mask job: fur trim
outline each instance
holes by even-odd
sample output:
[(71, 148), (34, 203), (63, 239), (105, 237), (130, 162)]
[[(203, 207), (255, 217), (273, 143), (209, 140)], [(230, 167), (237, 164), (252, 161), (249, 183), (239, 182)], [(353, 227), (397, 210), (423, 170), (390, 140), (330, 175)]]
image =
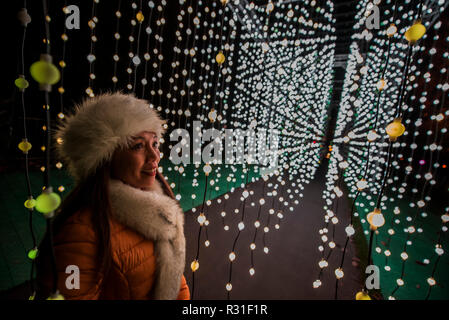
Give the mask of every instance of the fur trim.
[(75, 107), (74, 113), (65, 117), (65, 121), (61, 123), (56, 131), (56, 138), (61, 138), (63, 143), (55, 145), (60, 157), (67, 163), (69, 172), (78, 181), (82, 180), (94, 172), (104, 162), (110, 161), (115, 150), (119, 147), (126, 146), (132, 136), (143, 131), (151, 131), (162, 137), (164, 130), (163, 126), (165, 121), (161, 120), (157, 112), (146, 101), (127, 94), (117, 93), (107, 93), (92, 98), (88, 98)]
[(156, 186), (150, 191), (145, 191), (129, 186), (118, 180), (110, 180), (110, 196), (112, 209), (114, 217), (120, 222), (143, 235), (147, 239), (154, 241), (157, 269), (157, 277), (153, 291), (153, 299), (165, 300), (176, 299), (179, 293), (182, 275), (185, 267), (185, 240), (183, 228), (184, 224), (184, 215), (182, 210), (176, 201), (162, 193), (162, 188)]

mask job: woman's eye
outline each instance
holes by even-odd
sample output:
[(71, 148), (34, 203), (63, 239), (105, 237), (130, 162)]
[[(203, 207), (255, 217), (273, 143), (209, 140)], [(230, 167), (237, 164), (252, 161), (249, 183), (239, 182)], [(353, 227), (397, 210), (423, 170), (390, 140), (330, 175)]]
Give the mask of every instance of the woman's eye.
[(142, 148), (143, 148), (143, 144), (141, 143), (139, 143), (135, 145), (131, 148), (134, 150), (138, 150)]
[(158, 143), (156, 140), (153, 144), (153, 147), (156, 148), (158, 147)]

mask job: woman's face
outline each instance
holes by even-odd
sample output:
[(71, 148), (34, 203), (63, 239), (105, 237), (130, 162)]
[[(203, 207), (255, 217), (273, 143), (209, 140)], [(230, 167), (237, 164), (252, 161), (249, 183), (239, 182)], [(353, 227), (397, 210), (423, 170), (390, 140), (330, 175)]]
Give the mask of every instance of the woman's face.
[(111, 172), (112, 178), (117, 179), (133, 187), (144, 190), (148, 190), (150, 186), (154, 183), (157, 170), (160, 159), (159, 140), (155, 133), (145, 131), (136, 135), (133, 139), (129, 148), (120, 149), (116, 150), (112, 157)]

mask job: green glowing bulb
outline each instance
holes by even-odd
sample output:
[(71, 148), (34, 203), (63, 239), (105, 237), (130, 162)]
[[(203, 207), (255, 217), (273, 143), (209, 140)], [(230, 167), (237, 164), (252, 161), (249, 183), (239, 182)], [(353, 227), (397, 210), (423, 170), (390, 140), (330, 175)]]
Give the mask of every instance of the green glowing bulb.
[(38, 249), (36, 248), (31, 249), (28, 253), (28, 258), (32, 260), (33, 260), (37, 257), (38, 251)]
[(44, 214), (48, 214), (52, 212), (58, 208), (61, 202), (61, 198), (58, 194), (54, 193), (51, 187), (48, 187), (41, 195), (40, 194), (36, 200), (36, 209), (40, 212)]
[(62, 295), (58, 292), (57, 292), (53, 294), (46, 299), (49, 300), (65, 300), (63, 296), (64, 295)]
[(14, 82), (17, 88), (18, 87), (22, 91), (28, 87), (29, 86), (29, 82), (25, 79), (24, 75), (19, 75), (19, 77)]
[(58, 82), (60, 78), (60, 73), (56, 66), (52, 64), (52, 60), (51, 56), (46, 54), (42, 54), (40, 60), (32, 64), (30, 68), (30, 72), (34, 80), (36, 80), (39, 84), (48, 85), (52, 85)]
[(33, 209), (36, 205), (36, 200), (31, 198), (31, 199), (26, 200), (24, 204), (24, 206), (28, 209)]

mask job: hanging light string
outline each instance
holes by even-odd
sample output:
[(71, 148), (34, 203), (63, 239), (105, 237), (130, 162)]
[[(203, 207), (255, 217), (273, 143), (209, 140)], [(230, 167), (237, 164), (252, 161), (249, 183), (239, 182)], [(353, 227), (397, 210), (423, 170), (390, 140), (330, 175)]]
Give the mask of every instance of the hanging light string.
[(194, 298), (195, 286), (195, 272), (198, 270), (199, 266), (200, 246), (201, 238), (201, 234), (202, 228), (206, 220), (206, 218), (204, 215), (204, 211), (206, 199), (208, 182), (208, 178), (209, 172), (205, 172), (205, 185), (204, 189), (203, 200), (201, 210), (197, 220), (200, 225), (197, 238), (197, 246), (196, 255), (194, 260), (191, 264), (192, 274), (192, 299)]
[(111, 79), (113, 83), (113, 91), (116, 91), (117, 87), (118, 80), (117, 75), (117, 68), (119, 59), (119, 55), (118, 47), (119, 49), (120, 31), (120, 19), (122, 16), (122, 14), (120, 10), (121, 8), (121, 0), (118, 0), (118, 4), (117, 9), (115, 13), (116, 19), (116, 30), (114, 34), (115, 42), (115, 47), (113, 57), (113, 75)]
[[(244, 223), (246, 204), (247, 199), (251, 193), (244, 187), (242, 194), (243, 198), (242, 205), (242, 211), (240, 221), (238, 224), (238, 232), (234, 240), (231, 252), (229, 255), (230, 264), (229, 271), (229, 275), (228, 282), (225, 287), (227, 291), (227, 300), (230, 300), (230, 293), (232, 289), (232, 269), (233, 263), (236, 258), (235, 248), (239, 237), (241, 233), (245, 226)], [(243, 171), (245, 174), (245, 185), (246, 187), (248, 184), (249, 169), (243, 164)]]
[[(178, 72), (178, 67), (180, 58), (178, 57), (178, 53), (183, 52), (177, 47), (180, 42), (181, 34), (180, 30), (183, 28), (182, 19), (178, 17), (180, 23), (176, 32), (176, 37), (175, 54), (172, 63), (172, 72), (170, 80), (170, 88), (167, 94), (168, 102), (172, 99), (174, 108), (171, 111), (172, 125), (174, 125), (177, 118), (178, 122), (178, 128), (181, 128), (181, 117), (183, 113), (183, 101), (185, 94), (187, 94), (187, 110), (189, 107), (190, 87), (189, 85), (186, 93), (186, 83), (190, 80), (193, 65), (193, 61), (195, 54), (197, 25), (194, 18), (193, 36), (192, 34), (193, 42), (189, 47), (191, 30), (190, 28), (191, 20), (191, 13), (198, 13), (198, 2), (195, 2), (195, 9), (191, 8), (191, 4), (186, 4), (187, 7), (187, 21), (186, 36), (184, 52), (184, 62), (183, 67), (187, 68), (187, 56), (190, 56), (189, 62), (189, 70), (188, 75), (183, 73), (185, 69), (180, 74), (188, 79), (186, 80), (176, 77), (176, 91), (178, 91), (178, 83), (180, 80), (182, 84), (182, 88), (180, 91), (180, 95), (181, 95), (179, 104), (176, 104), (177, 100), (177, 98), (171, 95), (174, 71)], [(178, 171), (177, 182), (178, 193), (180, 192), (181, 180), (185, 168), (181, 165), (179, 167), (175, 166), (175, 171)], [(181, 16), (185, 15), (184, 9), (181, 9)], [(207, 228), (206, 229), (206, 239), (208, 239)], [(167, 107), (166, 111), (167, 113), (171, 110)], [(187, 116), (190, 112), (184, 112)], [(184, 129), (187, 126), (187, 120)], [(178, 109), (176, 112), (176, 105)], [(185, 0), (182, 4), (185, 4)]]
[[(173, 87), (176, 86), (177, 88), (178, 78), (178, 72), (180, 67), (179, 58), (178, 56), (180, 51), (178, 47), (182, 41), (181, 30), (183, 26), (182, 22), (182, 16), (181, 18), (181, 22), (178, 14), (178, 21), (177, 28), (175, 32), (175, 43), (173, 47), (174, 53), (171, 65), (171, 74), (169, 80), (169, 87), (168, 91), (166, 95), (167, 99), (167, 107), (165, 111), (167, 117), (172, 120), (169, 124), (173, 127), (175, 126), (174, 117), (169, 113), (171, 108), (170, 107), (172, 100), (174, 109), (176, 100), (175, 96), (176, 94), (174, 91), (172, 94)], [(180, 4), (183, 5), (185, 2), (185, 0), (180, 0)]]
[[(137, 6), (135, 2), (131, 3), (132, 12), (130, 21), (131, 25), (130, 35), (129, 35), (128, 39), (129, 43), (128, 58), (128, 66), (126, 70), (128, 74), (128, 82), (126, 87), (128, 91), (129, 91), (133, 90), (134, 93), (134, 87), (131, 83), (131, 79), (133, 71), (134, 70), (130, 67), (134, 64), (133, 60), (136, 56), (134, 52), (134, 44), (135, 40), (134, 36), (136, 27), (136, 14)], [(139, 59), (139, 57), (135, 58)], [(139, 39), (136, 40), (139, 41)]]
[[(219, 59), (217, 60), (218, 55), (217, 54), (216, 61), (218, 65), (218, 70), (217, 79), (214, 86), (214, 90), (211, 102), (212, 108), (213, 110), (216, 105), (217, 90), (220, 88), (220, 91), (223, 90), (225, 76), (222, 72), (223, 64)], [(220, 25), (219, 40), (218, 49), (219, 47), (219, 54), (223, 54), (223, 27), (224, 29), (223, 23), (226, 10), (225, 11), (227, 1), (222, 1), (222, 8), (217, 11), (222, 11), (220, 19), (221, 19)], [(213, 120), (213, 127), (220, 122), (221, 115), (220, 112), (222, 103), (222, 99), (220, 96), (217, 110), (215, 116), (219, 121)]]
[[(66, 51), (66, 45), (68, 38), (68, 37), (66, 33), (67, 28), (64, 22), (63, 32), (61, 36), (61, 40), (63, 41), (62, 46), (62, 57), (60, 63), (59, 61), (59, 65), (61, 68), (61, 74), (60, 85), (58, 89), (60, 100), (59, 98), (60, 104), (60, 112), (58, 115), (59, 118), (62, 119), (64, 118), (64, 95), (65, 91), (64, 86), (64, 72), (66, 65), (65, 59)], [(63, 11), (66, 15), (67, 13), (67, 0), (65, 0), (64, 3)]]
[(267, 178), (263, 183), (261, 196), (263, 197), (259, 200), (259, 206), (257, 216), (254, 224), (255, 226), (253, 239), (251, 245), (250, 243), (251, 263), (251, 267), (249, 270), (251, 276), (253, 276), (255, 272), (254, 265), (254, 251), (256, 247), (256, 240), (258, 232), (260, 225), (260, 219), (262, 206), (265, 204), (264, 196), (265, 198), (265, 190), (268, 178), (267, 176)]
[(137, 69), (140, 64), (141, 64), (140, 51), (140, 45), (141, 39), (140, 41), (141, 36), (142, 22), (144, 21), (144, 17), (142, 11), (142, 0), (139, 0), (139, 10), (137, 14), (136, 15), (137, 22), (138, 24), (137, 43), (136, 53), (132, 59), (132, 61), (134, 65), (134, 77), (132, 89), (133, 94), (135, 94), (136, 90), (137, 73)]
[[(201, 111), (200, 112), (200, 119), (203, 118), (204, 123), (212, 123), (213, 127), (217, 116), (215, 109), (213, 108), (215, 105), (215, 96), (220, 75), (221, 65), (216, 59), (210, 52), (215, 52), (214, 47), (215, 42), (212, 29), (211, 28), (208, 35), (207, 58), (204, 68), (207, 70), (212, 69), (211, 71), (206, 73), (204, 82), (208, 82), (210, 76), (214, 85), (211, 82), (204, 91), (202, 102), (203, 102)], [(216, 69), (213, 65), (211, 69), (210, 62), (219, 64), (218, 65), (219, 74), (216, 77), (215, 73)], [(213, 11), (208, 15), (212, 18), (210, 22), (214, 22), (215, 21), (214, 17), (216, 17), (215, 11)], [(215, 8), (217, 5), (215, 1), (211, 4)], [(206, 10), (207, 13), (211, 10)]]
[[(193, 30), (193, 34), (192, 36), (193, 42), (191, 46), (190, 45), (191, 24), (191, 14), (198, 11), (197, 8), (199, 2), (195, 1), (195, 8), (193, 9), (189, 3), (187, 10), (187, 25), (186, 32), (187, 34), (185, 43), (184, 62), (183, 67), (189, 69), (188, 73), (185, 76), (187, 80), (182, 79), (181, 83), (182, 85), (180, 101), (176, 114), (174, 114), (174, 118), (177, 118), (178, 122), (178, 127), (181, 127), (181, 117), (183, 113), (183, 104), (184, 96), (187, 95), (187, 109), (189, 105), (189, 99), (190, 95), (189, 88), (188, 88), (186, 93), (186, 81), (190, 79), (192, 70), (193, 62), (193, 57), (190, 50), (188, 48), (192, 48), (191, 50), (195, 50), (195, 45), (196, 41), (195, 37), (197, 29), (194, 25)], [(188, 56), (190, 57), (189, 64), (187, 62)]]
[[(44, 192), (51, 193), (53, 192), (50, 183), (50, 164), (51, 130), (50, 114), (49, 97), (49, 93), (51, 86), (46, 85), (44, 89), (41, 87), (44, 93), (46, 120), (46, 155), (45, 160), (46, 164), (44, 172)], [(59, 295), (57, 287), (58, 283), (58, 275), (56, 267), (55, 251), (53, 244), (53, 226), (54, 212), (52, 211), (46, 215), (47, 231), (49, 235), (49, 239), (51, 246), (51, 265), (53, 277), (53, 284), (51, 297), (55, 297)], [(50, 56), (50, 29), (49, 24), (51, 20), (48, 14), (48, 7), (47, 0), (42, 0), (43, 13), (45, 18), (44, 22), (45, 24), (45, 34), (46, 54)]]
[(29, 174), (29, 162), (28, 153), (31, 148), (31, 145), (28, 141), (26, 119), (25, 96), (25, 89), (29, 86), (28, 81), (25, 80), (25, 62), (24, 55), (27, 25), (31, 20), (31, 19), (27, 12), (27, 5), (26, 0), (24, 0), (22, 9), (19, 13), (19, 19), (23, 29), (20, 51), (21, 53), (20, 57), (19, 76), (15, 82), (16, 86), (19, 88), (21, 105), (23, 116), (23, 131), (24, 137), (22, 141), (19, 145), (19, 149), (24, 153), (25, 157), (24, 161), (25, 165), (25, 178), (27, 189), (27, 199), (25, 202), (25, 206), (28, 210), (29, 222), (29, 227), (32, 240), (32, 249), (28, 252), (28, 256), (31, 260), (30, 281), (29, 279), (30, 287), (30, 295), (29, 299), (33, 300), (36, 294), (35, 289), (34, 271), (35, 267), (35, 259), (37, 252), (37, 244), (33, 226), (34, 202)]
[(98, 22), (96, 15), (96, 7), (100, 0), (93, 0), (91, 14), (92, 18), (88, 21), (88, 25), (91, 30), (90, 40), (90, 52), (87, 57), (89, 64), (89, 74), (88, 87), (85, 92), (90, 97), (94, 97), (95, 95), (92, 88), (93, 86), (93, 81), (96, 77), (94, 71), (94, 66), (96, 58), (95, 55), (95, 43), (97, 42), (97, 38), (95, 34), (95, 29)]
[[(232, 70), (230, 70), (230, 67), (226, 67), (226, 73), (227, 77), (225, 80), (225, 74), (223, 74), (221, 85), (223, 96), (220, 100), (219, 107), (217, 112), (220, 122), (221, 128), (227, 124), (227, 117), (226, 115), (228, 107), (227, 101), (229, 97), (229, 91), (230, 85), (232, 78)], [(222, 28), (226, 28), (229, 30), (226, 34), (224, 39), (225, 43), (224, 50), (230, 54), (227, 54), (228, 58), (228, 63), (227, 65), (231, 66), (232, 61), (233, 53), (233, 41), (234, 39), (233, 32), (235, 29), (235, 24), (232, 24), (232, 29), (229, 22), (225, 27), (223, 24), (223, 18), (221, 24)], [(223, 13), (222, 17), (226, 18), (225, 14), (231, 10), (226, 5), (226, 3), (223, 7)], [(221, 42), (224, 36), (220, 35), (220, 40)], [(226, 86), (224, 85), (226, 81)], [(222, 117), (222, 119), (219, 118)]]
[(146, 30), (146, 50), (144, 56), (144, 75), (142, 79), (141, 78), (142, 89), (141, 98), (145, 100), (145, 88), (147, 87), (148, 83), (147, 77), (148, 75), (148, 63), (151, 57), (150, 52), (150, 42), (152, 30), (151, 27), (152, 20), (154, 7), (154, 3), (153, 5), (149, 5), (149, 9), (148, 20)]

